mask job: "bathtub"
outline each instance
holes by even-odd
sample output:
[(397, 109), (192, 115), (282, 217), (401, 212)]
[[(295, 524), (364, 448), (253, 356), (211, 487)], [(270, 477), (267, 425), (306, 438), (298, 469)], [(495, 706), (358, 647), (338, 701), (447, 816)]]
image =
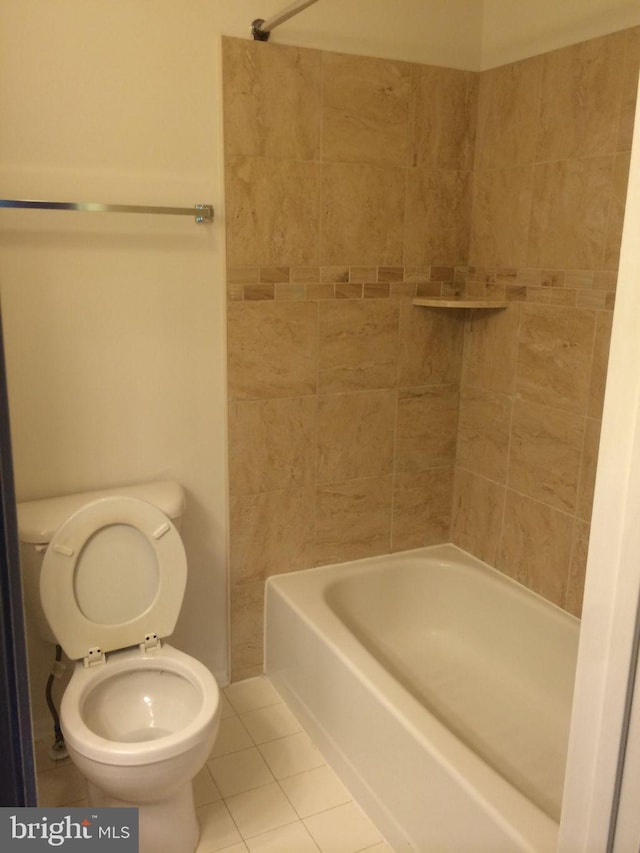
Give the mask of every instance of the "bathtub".
[(329, 761), (396, 851), (411, 850), (439, 853), (508, 853), (556, 850), (580, 621), (453, 545), (443, 545), (270, 577), (266, 587), (265, 672)]

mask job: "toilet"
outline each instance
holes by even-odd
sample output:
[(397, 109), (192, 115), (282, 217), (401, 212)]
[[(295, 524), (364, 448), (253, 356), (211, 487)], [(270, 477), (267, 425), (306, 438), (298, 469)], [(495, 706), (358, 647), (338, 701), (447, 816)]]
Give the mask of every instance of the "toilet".
[(18, 523), (26, 609), (47, 641), (59, 644), (75, 665), (60, 705), (60, 723), (70, 757), (86, 779), (91, 806), (137, 807), (139, 818), (140, 853), (194, 853), (200, 834), (192, 794), (192, 780), (208, 759), (218, 731), (221, 705), (217, 683), (205, 665), (163, 641), (172, 634), (181, 608), (187, 577), (186, 554), (177, 528), (184, 510), (184, 492), (177, 483), (169, 481), (29, 502), (18, 504)]

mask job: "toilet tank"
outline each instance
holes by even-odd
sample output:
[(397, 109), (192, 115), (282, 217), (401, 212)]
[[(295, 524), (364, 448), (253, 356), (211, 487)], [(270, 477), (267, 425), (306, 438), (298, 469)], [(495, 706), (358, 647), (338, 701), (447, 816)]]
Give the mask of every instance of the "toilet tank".
[(19, 503), (17, 507), (17, 516), (21, 566), (25, 608), (29, 618), (33, 620), (39, 634), (48, 642), (55, 644), (56, 640), (49, 627), (40, 602), (40, 571), (44, 554), (54, 534), (66, 520), (83, 506), (95, 500), (110, 496), (125, 496), (138, 498), (154, 505), (169, 518), (178, 529), (185, 505), (184, 491), (180, 485), (172, 480), (94, 491)]

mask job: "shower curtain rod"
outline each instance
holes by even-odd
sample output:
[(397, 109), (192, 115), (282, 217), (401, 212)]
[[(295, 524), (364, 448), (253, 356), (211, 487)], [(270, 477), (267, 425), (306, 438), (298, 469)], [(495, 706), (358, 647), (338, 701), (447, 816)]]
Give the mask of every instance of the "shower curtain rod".
[(268, 41), (271, 30), (316, 2), (318, 0), (298, 0), (284, 10), (265, 21), (259, 18), (254, 20), (251, 25), (251, 35), (254, 40), (264, 41)]
[(0, 199), (0, 208), (62, 210), (90, 212), (137, 213), (145, 214), (184, 215), (195, 216), (195, 223), (212, 222), (214, 214), (212, 205), (204, 204), (198, 204), (189, 208), (158, 206), (150, 206), (111, 204), (84, 202), (58, 202), (35, 200), (18, 200)]

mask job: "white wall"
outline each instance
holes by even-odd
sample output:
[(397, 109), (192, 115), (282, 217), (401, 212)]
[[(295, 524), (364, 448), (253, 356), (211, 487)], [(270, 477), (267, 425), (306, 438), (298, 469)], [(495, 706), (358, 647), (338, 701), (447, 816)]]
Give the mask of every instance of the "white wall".
[(0, 5), (0, 186), (4, 198), (38, 198), (188, 206), (203, 201), (216, 205), (216, 224), (198, 226), (189, 218), (0, 210), (0, 288), (4, 323), (17, 496), (20, 500), (167, 477), (181, 481), (189, 494), (183, 528), (190, 569), (186, 600), (174, 641), (200, 658), (222, 679), (226, 673), (226, 457), (225, 442), (223, 188), (220, 103), (214, 16), (210, 3), (167, 0), (1, 0)]
[(481, 69), (487, 69), (640, 24), (640, 3), (636, 0), (484, 0), (484, 12)]

